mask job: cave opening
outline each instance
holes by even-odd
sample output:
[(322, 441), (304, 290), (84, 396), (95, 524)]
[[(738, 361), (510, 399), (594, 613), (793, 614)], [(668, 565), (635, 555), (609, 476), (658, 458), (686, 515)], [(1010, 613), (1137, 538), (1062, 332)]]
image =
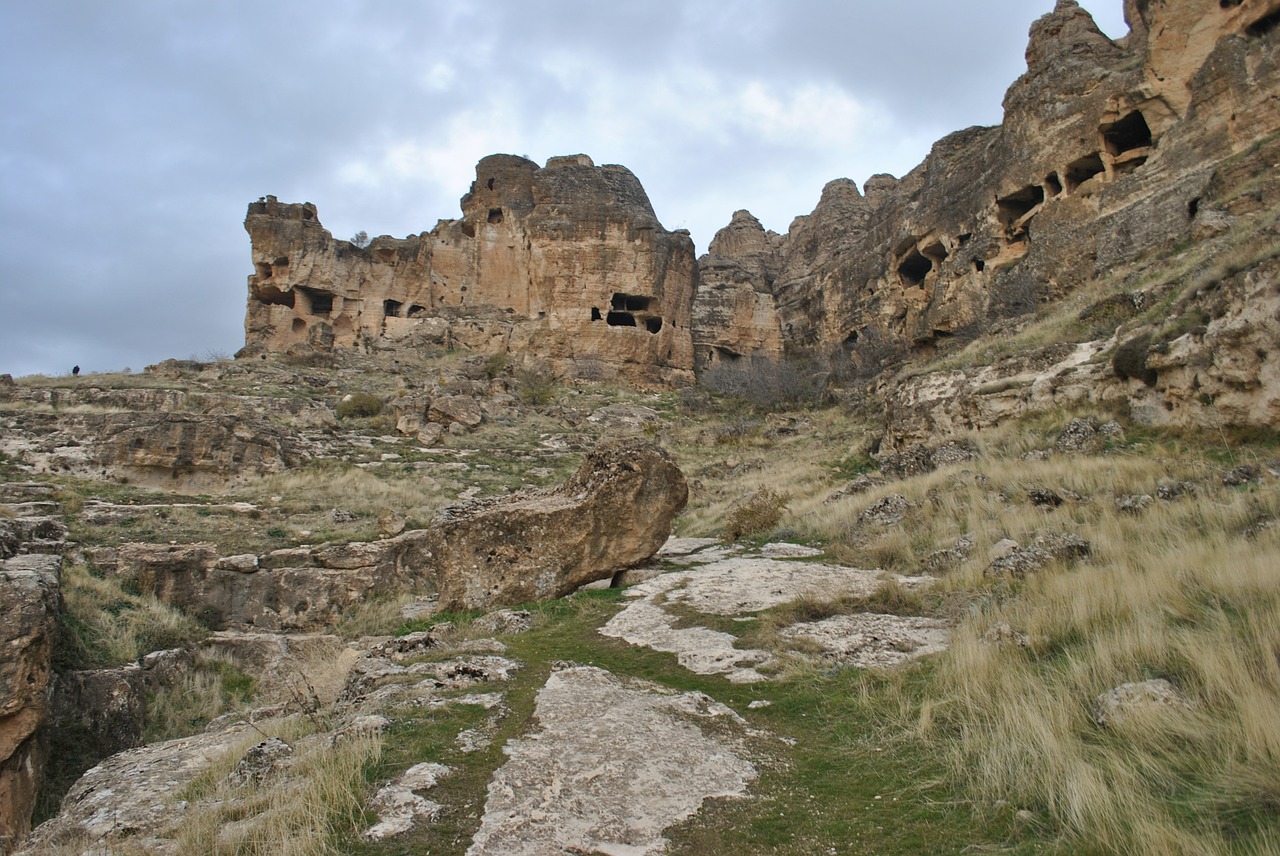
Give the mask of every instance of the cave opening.
[(632, 313), (623, 311), (610, 311), (606, 317), (606, 321), (609, 326), (632, 327), (636, 327), (637, 323), (635, 317)]
[(933, 268), (933, 261), (917, 250), (913, 250), (898, 264), (898, 272), (903, 282), (913, 286), (918, 286), (922, 284), (927, 276)]
[(1044, 203), (1045, 197), (1045, 189), (1038, 185), (1030, 185), (1003, 198), (997, 198), (997, 215), (1000, 223), (1007, 230), (1012, 230), (1028, 215)]
[(493, 190), (495, 185), (495, 179), (491, 176), (486, 183), (487, 189)]
[(1103, 124), (1099, 129), (1107, 151), (1113, 156), (1118, 156), (1127, 152), (1151, 147), (1153, 143), (1153, 136), (1143, 114), (1135, 110), (1113, 123)]
[(973, 265), (975, 272), (982, 273), (985, 269), (986, 264), (984, 259), (980, 258), (973, 258)]
[(1064, 177), (1066, 189), (1071, 192), (1087, 181), (1105, 172), (1105, 167), (1099, 154), (1095, 152), (1078, 159), (1067, 166)]
[(384, 317), (400, 317), (400, 311), (403, 305), (401, 302), (389, 299), (384, 301)]
[(1063, 192), (1063, 185), (1057, 173), (1053, 172), (1046, 176), (1044, 180), (1044, 187), (1045, 191), (1049, 197), (1055, 197)]
[(329, 293), (305, 287), (301, 289), (308, 300), (310, 314), (320, 316), (327, 316), (332, 312), (334, 295)]
[(1199, 213), (1201, 201), (1200, 197), (1194, 197), (1188, 202), (1187, 211), (1189, 220), (1194, 220)]
[(476, 233), (475, 228), (473, 224), (464, 220), (461, 224), (460, 229), (465, 236), (469, 238), (474, 238)]
[(1275, 30), (1280, 24), (1280, 10), (1261, 18), (1249, 25), (1246, 29), (1246, 34), (1251, 37), (1258, 38), (1265, 36)]
[(663, 318), (656, 316), (645, 319), (645, 326), (648, 332), (652, 334), (656, 334), (660, 332), (663, 326)]
[(412, 318), (417, 317), (426, 312), (426, 308), (420, 305), (414, 304), (410, 306), (410, 307), (405, 317)]
[(652, 299), (648, 296), (634, 295), (619, 292), (612, 295), (611, 302), (611, 309), (616, 311), (641, 312), (648, 310)]
[(591, 321), (600, 321), (603, 317), (598, 307), (591, 307)]
[(255, 290), (255, 294), (258, 300), (264, 304), (285, 306), (291, 308), (295, 307), (295, 295), (293, 290), (279, 290), (269, 286), (267, 287)]
[(500, 208), (491, 208), (488, 212), (488, 224), (500, 224), (503, 222), (504, 218), (503, 210)]

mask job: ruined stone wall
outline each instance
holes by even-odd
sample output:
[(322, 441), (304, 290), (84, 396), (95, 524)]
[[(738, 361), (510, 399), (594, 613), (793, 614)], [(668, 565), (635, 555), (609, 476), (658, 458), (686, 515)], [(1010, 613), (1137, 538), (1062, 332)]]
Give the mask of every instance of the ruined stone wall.
[(618, 375), (642, 381), (668, 382), (692, 379), (693, 361), (691, 327), (696, 268), (692, 242), (686, 232), (667, 232), (660, 224), (638, 179), (622, 166), (596, 166), (584, 155), (552, 158), (543, 169), (521, 156), (493, 155), (479, 162), (471, 191), (462, 198), (462, 218), (440, 222), (433, 231), (399, 240), (384, 236), (362, 249), (334, 237), (320, 225), (314, 205), (283, 204), (270, 197), (250, 205), (245, 225), (252, 242), (255, 272), (250, 278), (245, 340), (249, 346), (281, 351), (295, 347), (370, 347), (408, 341), (423, 331), (447, 343), (485, 352), (510, 351), (547, 360), (565, 374), (591, 370), (600, 376)]

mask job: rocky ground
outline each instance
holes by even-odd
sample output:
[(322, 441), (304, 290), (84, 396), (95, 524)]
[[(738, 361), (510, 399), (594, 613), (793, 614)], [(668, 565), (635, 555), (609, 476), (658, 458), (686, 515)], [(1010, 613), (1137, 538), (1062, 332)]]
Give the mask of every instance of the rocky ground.
[[(294, 405), (271, 407), (307, 370), (280, 364), (168, 365), (143, 376), (22, 384), (5, 403), (4, 574), (17, 622), (8, 632), (10, 662), (30, 667), (29, 691), (5, 707), (7, 799), (42, 788), (26, 853), (110, 853), (913, 852), (974, 846), (1016, 852), (1074, 852), (1081, 839), (1035, 791), (985, 791), (966, 774), (984, 755), (951, 739), (957, 676), (987, 657), (1006, 679), (1042, 662), (1051, 678), (1062, 653), (1112, 629), (1072, 630), (1098, 607), (1054, 605), (1057, 597), (1141, 600), (1128, 569), (1185, 580), (1179, 559), (1207, 545), (1244, 569), (1275, 554), (1280, 449), (1269, 438), (1164, 435), (1100, 418), (1046, 420), (872, 457), (877, 426), (848, 405), (756, 414), (698, 392), (643, 394), (553, 383), (548, 400), (530, 400), (510, 366), (487, 378), (482, 362), (456, 356), (386, 374), (373, 390), (390, 413), (340, 417), (342, 386), (302, 408), (322, 430), (298, 425)], [(653, 561), (616, 570), (602, 566), (568, 598), (442, 612), (440, 586), (408, 573), (435, 522), (477, 518), (545, 495), (551, 509), (572, 499), (580, 525), (537, 529), (544, 544), (575, 540), (577, 530), (631, 530), (627, 508), (660, 517), (653, 500), (635, 501), (590, 524), (591, 446), (626, 436), (665, 444), (687, 483), (689, 503)], [(1148, 651), (1119, 657), (1054, 693), (1079, 705), (1071, 729), (1093, 743), (1141, 724), (1204, 717), (1215, 703), (1198, 672)], [(217, 386), (216, 404), (191, 418), (214, 432), (151, 449), (145, 468), (75, 419), (48, 421), (55, 410), (124, 409), (159, 395), (188, 403)], [(278, 433), (296, 432), (315, 458), (243, 474), (201, 464), (241, 453), (218, 431), (218, 409), (245, 393)], [(422, 389), (465, 385), (481, 419), (474, 427), (426, 431), (393, 408)], [(1196, 588), (1255, 609), (1271, 595), (1202, 572)], [(1175, 635), (1204, 600), (1153, 604)], [(466, 561), (519, 561), (519, 549)], [(21, 772), (45, 759), (44, 783)], [(351, 365), (336, 378), (379, 377)]]

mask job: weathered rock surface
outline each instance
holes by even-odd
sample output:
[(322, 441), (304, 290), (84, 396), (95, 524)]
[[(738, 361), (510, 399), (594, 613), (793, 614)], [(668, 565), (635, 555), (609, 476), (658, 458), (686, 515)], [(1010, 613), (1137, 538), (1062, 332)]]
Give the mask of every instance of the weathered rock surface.
[(778, 319), (773, 290), (782, 262), (779, 250), (783, 237), (764, 229), (756, 218), (747, 211), (737, 211), (730, 224), (718, 232), (709, 245), (708, 253), (699, 259), (699, 282), (693, 309), (693, 342), (697, 369), (701, 372), (713, 368), (723, 362), (744, 358), (782, 358), (784, 350), (781, 326)]
[(554, 672), (538, 695), (535, 715), (541, 730), (504, 746), (509, 759), (490, 782), (484, 816), (467, 856), (533, 856), (553, 852), (656, 854), (665, 851), (663, 830), (695, 814), (705, 799), (744, 796), (757, 771), (737, 744), (719, 735), (726, 729), (742, 729), (742, 720), (727, 707), (700, 693), (677, 693), (657, 685), (624, 681), (597, 667), (568, 666)]
[(692, 379), (691, 317), (696, 271), (693, 244), (686, 232), (667, 232), (658, 221), (637, 178), (622, 166), (596, 167), (586, 155), (551, 158), (544, 168), (519, 156), (493, 155), (477, 164), (475, 183), (462, 201), (462, 219), (441, 221), (433, 230), (399, 240), (383, 235), (362, 248), (334, 238), (320, 225), (314, 205), (281, 203), (271, 196), (250, 205), (245, 225), (251, 239), (255, 273), (250, 277), (245, 339), (250, 346), (270, 349), (360, 347), (376, 342), (413, 342), (419, 337), (486, 353), (512, 352), (547, 359), (564, 374), (591, 371), (649, 381)]
[(1183, 713), (1190, 709), (1188, 702), (1169, 681), (1162, 679), (1154, 679), (1123, 684), (1099, 695), (1094, 701), (1091, 708), (1092, 719), (1099, 726), (1111, 728), (1119, 727), (1136, 718), (1156, 714), (1170, 714)]
[(794, 640), (805, 640), (820, 647), (823, 658), (861, 668), (891, 668), (909, 660), (946, 650), (950, 639), (949, 625), (940, 619), (870, 613), (833, 616), (819, 621), (794, 624), (782, 631), (783, 638)]
[(0, 852), (8, 849), (28, 831), (43, 764), (43, 749), (36, 736), (48, 713), (47, 691), (51, 677), (53, 647), (58, 633), (58, 615), (62, 607), (60, 583), (61, 557), (30, 554), (0, 561), (0, 678)]
[(687, 501), (688, 490), (684, 478), (665, 450), (635, 439), (604, 442), (589, 454), (577, 473), (561, 486), (548, 490), (522, 492), (509, 497), (442, 512), (427, 531), (423, 555), (439, 589), (441, 609), (485, 609), (565, 595), (592, 581), (610, 579), (617, 570), (641, 563), (654, 555), (668, 538), (672, 519)]

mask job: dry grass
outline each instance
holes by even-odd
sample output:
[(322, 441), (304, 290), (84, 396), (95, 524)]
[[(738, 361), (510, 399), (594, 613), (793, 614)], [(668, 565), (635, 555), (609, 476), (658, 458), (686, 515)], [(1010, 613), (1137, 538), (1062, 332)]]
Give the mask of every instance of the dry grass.
[[(297, 717), (258, 725), (258, 730), (247, 732), (245, 738), (180, 796), (192, 802), (177, 835), (177, 852), (230, 856), (322, 856), (340, 853), (339, 839), (362, 822), (366, 769), (377, 762), (381, 752), (381, 737), (362, 735), (332, 745), (325, 735), (306, 736), (313, 726), (307, 720)], [(269, 780), (261, 785), (234, 786), (226, 778), (245, 750), (268, 737), (278, 737), (293, 746), (292, 761), (282, 780)]]

